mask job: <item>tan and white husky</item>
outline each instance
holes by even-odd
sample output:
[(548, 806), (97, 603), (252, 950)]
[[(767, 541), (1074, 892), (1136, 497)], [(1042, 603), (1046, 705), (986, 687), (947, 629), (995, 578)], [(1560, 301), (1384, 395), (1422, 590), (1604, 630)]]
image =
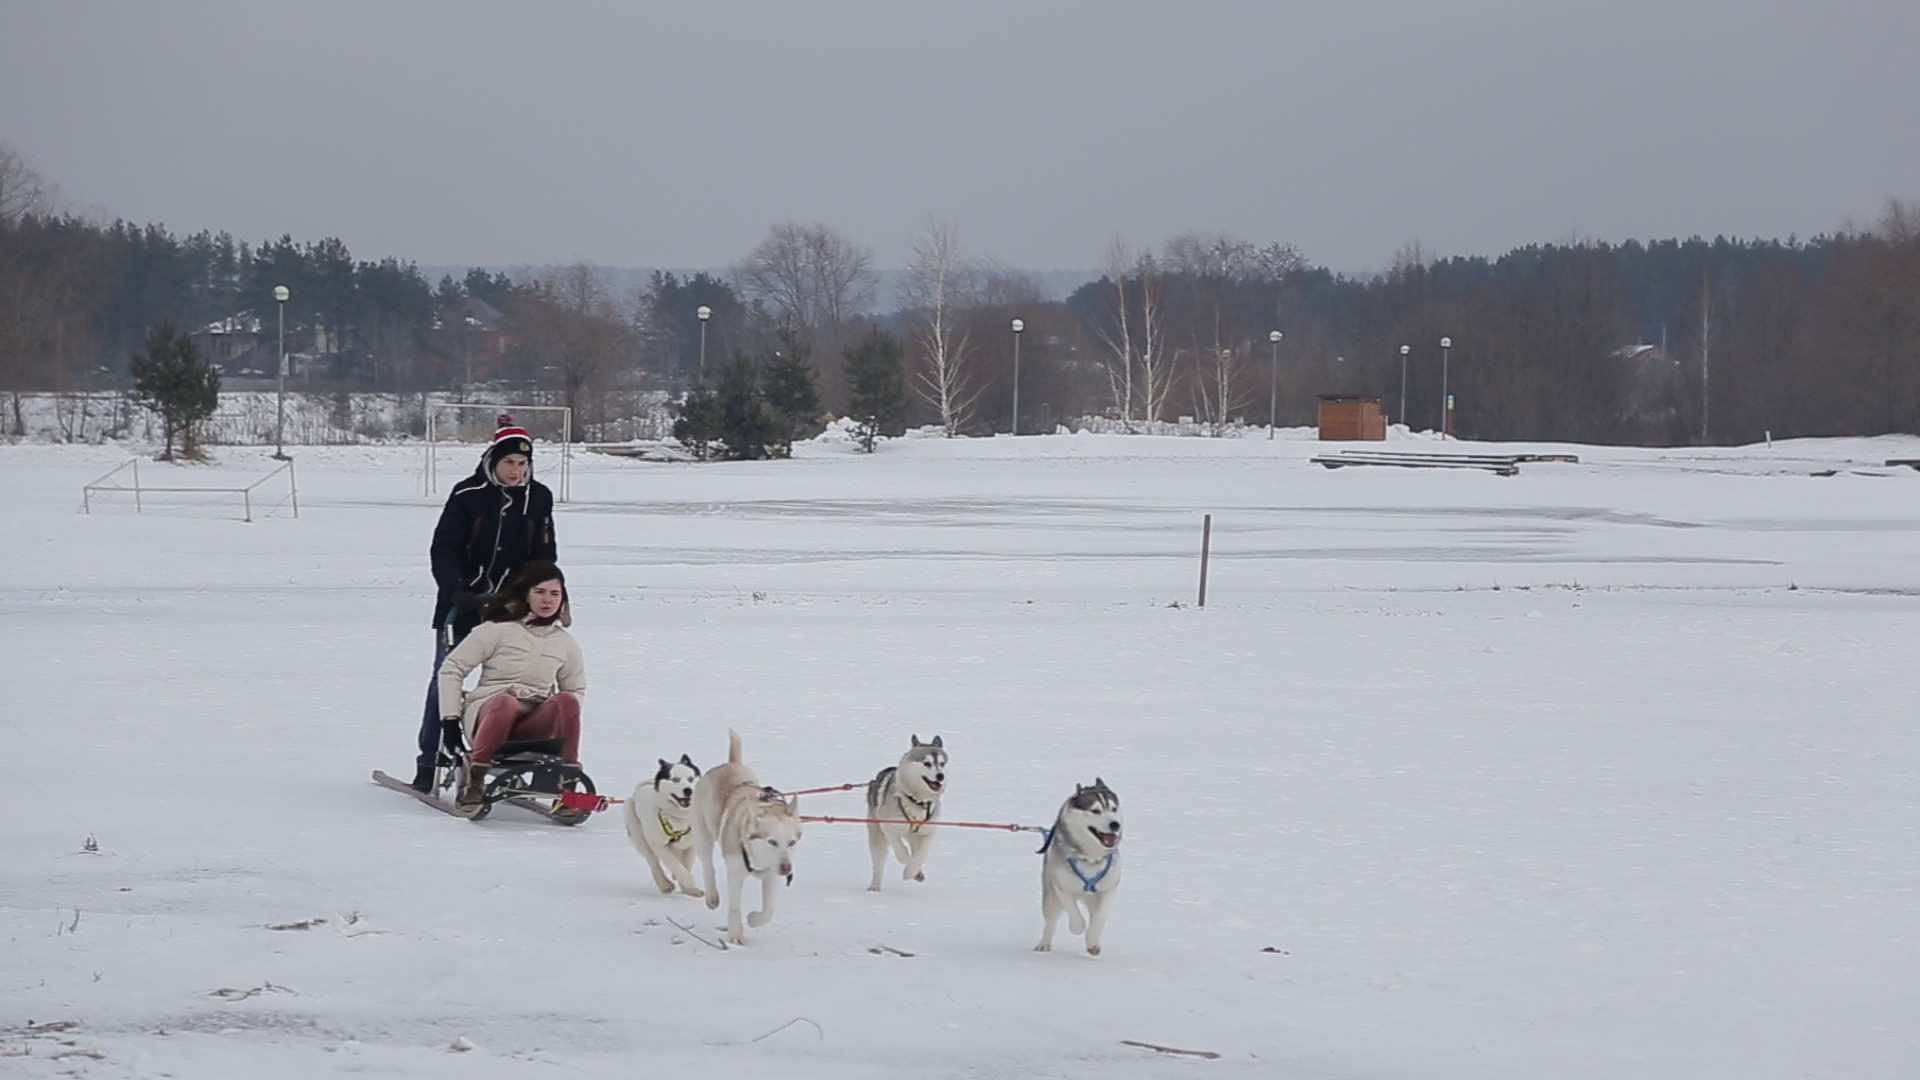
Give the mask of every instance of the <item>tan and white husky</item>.
[(741, 915), (741, 892), (748, 876), (759, 878), (761, 885), (761, 909), (747, 917), (747, 924), (758, 929), (773, 919), (777, 890), (792, 877), (791, 849), (801, 840), (801, 825), (797, 811), (798, 796), (786, 797), (774, 789), (762, 786), (753, 772), (741, 762), (741, 739), (730, 729), (728, 761), (699, 777), (693, 795), (694, 852), (703, 869), (706, 905), (711, 909), (719, 906), (713, 847), (718, 844), (728, 869), (727, 940), (734, 944), (745, 944)]

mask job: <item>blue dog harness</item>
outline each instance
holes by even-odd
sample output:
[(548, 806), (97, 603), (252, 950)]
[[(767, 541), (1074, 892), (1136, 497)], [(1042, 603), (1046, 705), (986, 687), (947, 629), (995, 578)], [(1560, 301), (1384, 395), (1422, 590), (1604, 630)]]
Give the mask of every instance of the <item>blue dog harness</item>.
[(1097, 892), (1097, 887), (1112, 868), (1114, 858), (1114, 854), (1110, 853), (1105, 859), (1098, 873), (1088, 878), (1071, 855), (1066, 860), (1070, 868), (1079, 880), (1083, 883), (1084, 891), (1091, 893)]

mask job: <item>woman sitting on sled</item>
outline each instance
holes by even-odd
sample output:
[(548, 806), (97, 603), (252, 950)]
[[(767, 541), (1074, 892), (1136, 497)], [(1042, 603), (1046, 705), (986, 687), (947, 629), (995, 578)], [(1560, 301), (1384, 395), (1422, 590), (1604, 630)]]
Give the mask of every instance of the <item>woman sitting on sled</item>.
[[(572, 623), (563, 573), (551, 562), (535, 561), (527, 563), (503, 591), (503, 599), (487, 620), (448, 653), (439, 670), (439, 701), (460, 708), (443, 716), (443, 725), (460, 725), (470, 750), (465, 776), (461, 777), (454, 805), (472, 815), (485, 804), (485, 781), (496, 752), (509, 740), (561, 739), (560, 757), (566, 765), (578, 765), (581, 706), (586, 687), (581, 649), (565, 628)], [(462, 683), (476, 667), (481, 673), (475, 690), (463, 694)]]

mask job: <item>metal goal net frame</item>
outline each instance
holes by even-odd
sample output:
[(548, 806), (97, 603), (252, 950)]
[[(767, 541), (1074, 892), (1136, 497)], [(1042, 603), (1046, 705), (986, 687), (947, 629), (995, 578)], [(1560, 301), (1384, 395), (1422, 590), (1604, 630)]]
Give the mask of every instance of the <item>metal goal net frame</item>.
[(455, 442), (439, 438), (437, 420), (440, 410), (487, 411), (513, 413), (561, 413), (561, 454), (559, 480), (555, 493), (558, 502), (567, 502), (570, 498), (571, 446), (573, 407), (567, 406), (503, 403), (461, 402), (435, 402), (427, 408), (425, 422), (426, 456), (424, 471), (425, 495), (437, 495), (437, 448), (441, 441)]

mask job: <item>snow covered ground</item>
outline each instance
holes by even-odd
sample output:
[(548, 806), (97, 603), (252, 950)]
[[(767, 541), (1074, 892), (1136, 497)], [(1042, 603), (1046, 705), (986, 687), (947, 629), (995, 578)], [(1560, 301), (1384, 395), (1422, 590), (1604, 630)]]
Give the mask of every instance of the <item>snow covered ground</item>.
[[(343, 447), (299, 451), (301, 508), (245, 524), (227, 496), (110, 497), (80, 515), (80, 487), (127, 453), (99, 447), (0, 447), (0, 654), (6, 662), (7, 805), (0, 832), (0, 1074), (23, 1076), (671, 1076), (696, 1067), (790, 1077), (979, 1077), (1756, 1078), (1920, 1076), (1920, 677), (1920, 474), (1879, 464), (1920, 450), (1915, 439), (1820, 441), (1718, 451), (1576, 448), (1581, 465), (1526, 465), (1521, 475), (1314, 468), (1301, 440), (1066, 437), (889, 443), (876, 458), (817, 443), (792, 462), (694, 466), (583, 457), (557, 521), (590, 679), (584, 759), (603, 791), (624, 795), (661, 756), (719, 760), (732, 725), (764, 781), (791, 789), (861, 780), (936, 732), (953, 752), (949, 818), (1045, 824), (1076, 781), (1105, 777), (1127, 807), (1126, 876), (1101, 958), (1030, 952), (1040, 930), (1033, 837), (947, 829), (935, 844), (927, 882), (870, 894), (859, 827), (809, 825), (778, 920), (739, 950), (709, 948), (720, 919), (686, 896), (659, 897), (611, 813), (569, 831), (505, 807), (478, 825), (442, 816), (367, 781), (373, 767), (405, 774), (430, 656), (426, 545), (439, 501), (421, 493), (419, 449)], [(265, 474), (265, 451), (223, 447), (217, 467), (142, 466), (143, 479), (206, 485)], [(1216, 515), (1210, 602), (1194, 608), (1201, 514)], [(803, 799), (810, 813), (857, 813), (857, 794)], [(1218, 1060), (1165, 1057), (1120, 1040), (1216, 1052)]]

